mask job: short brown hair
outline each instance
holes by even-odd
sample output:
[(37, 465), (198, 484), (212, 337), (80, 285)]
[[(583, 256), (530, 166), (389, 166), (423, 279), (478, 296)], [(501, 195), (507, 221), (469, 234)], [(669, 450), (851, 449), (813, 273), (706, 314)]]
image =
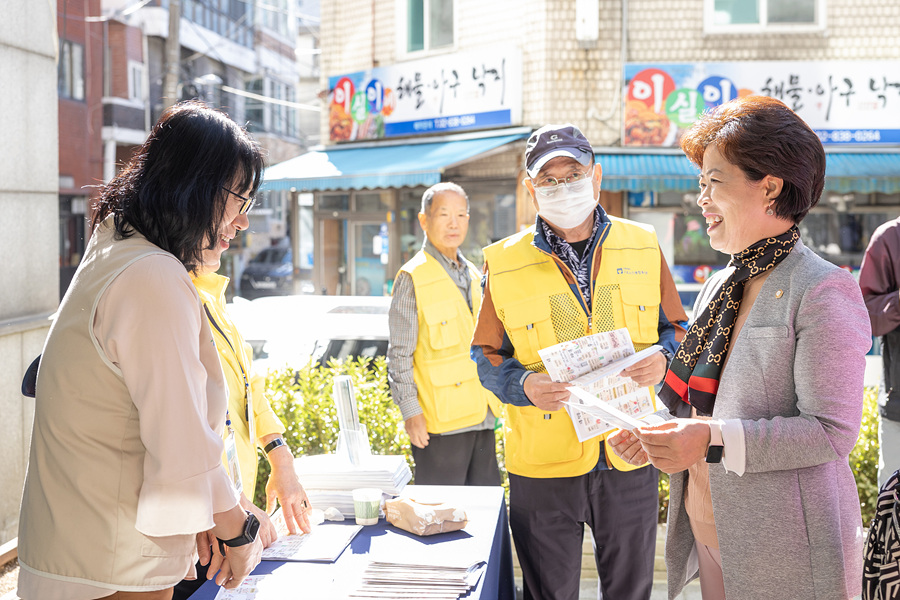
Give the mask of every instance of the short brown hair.
[(788, 107), (777, 99), (763, 96), (748, 96), (728, 102), (705, 114), (681, 138), (681, 148), (692, 162), (701, 167), (705, 150), (712, 143), (729, 162), (740, 168), (751, 181), (759, 181), (768, 174), (783, 179), (783, 189), (773, 205), (776, 215), (799, 223), (819, 200), (824, 187), (826, 159), (824, 149), (818, 137), (808, 125)]

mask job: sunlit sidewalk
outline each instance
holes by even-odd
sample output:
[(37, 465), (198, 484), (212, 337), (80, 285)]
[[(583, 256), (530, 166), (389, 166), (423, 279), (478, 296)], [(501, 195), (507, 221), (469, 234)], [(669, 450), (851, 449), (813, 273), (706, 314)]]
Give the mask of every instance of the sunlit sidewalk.
[[(597, 600), (597, 586), (596, 567), (594, 562), (590, 531), (586, 528), (585, 536), (583, 544), (582, 565), (582, 576), (580, 588), (579, 600)], [(665, 536), (665, 525), (658, 526), (654, 582), (651, 600), (667, 600), (666, 574), (664, 558)], [(699, 581), (694, 581), (686, 587), (678, 600), (701, 600)], [(521, 572), (514, 554), (514, 563), (517, 591), (521, 591), (522, 583)]]

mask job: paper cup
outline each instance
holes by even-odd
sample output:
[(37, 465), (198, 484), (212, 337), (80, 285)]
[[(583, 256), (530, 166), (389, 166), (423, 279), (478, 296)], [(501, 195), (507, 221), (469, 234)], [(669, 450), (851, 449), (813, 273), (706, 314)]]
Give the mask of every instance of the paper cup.
[(357, 488), (352, 491), (356, 523), (360, 525), (375, 525), (378, 521), (380, 508), (382, 497), (382, 490), (375, 488)]

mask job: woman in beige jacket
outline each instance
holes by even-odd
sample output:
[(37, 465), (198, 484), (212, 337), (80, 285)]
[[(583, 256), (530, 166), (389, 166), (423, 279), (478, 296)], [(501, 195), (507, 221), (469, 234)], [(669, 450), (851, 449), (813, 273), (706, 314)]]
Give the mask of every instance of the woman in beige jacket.
[(227, 421), (226, 388), (212, 334), (189, 275), (201, 265), (218, 259), (238, 230), (248, 227), (246, 198), (256, 193), (264, 164), (258, 144), (226, 115), (194, 102), (177, 105), (165, 112), (126, 168), (103, 189), (93, 220), (94, 233), (46, 341), (37, 380), (34, 428), (20, 517), (18, 595), (25, 600), (90, 600), (98, 598), (169, 599), (174, 585), (193, 571), (197, 535), (202, 533), (201, 558), (213, 553), (210, 572), (219, 584), (232, 589), (257, 565), (261, 551), (256, 518), (242, 510), (231, 478), (222, 463), (222, 431)]

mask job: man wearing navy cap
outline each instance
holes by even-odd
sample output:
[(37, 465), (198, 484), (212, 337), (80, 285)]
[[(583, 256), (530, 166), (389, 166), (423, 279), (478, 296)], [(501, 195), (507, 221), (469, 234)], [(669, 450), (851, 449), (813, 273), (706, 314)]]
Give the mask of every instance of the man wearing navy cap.
[(482, 384), (506, 403), (506, 462), (510, 486), (510, 525), (523, 574), (525, 599), (577, 600), (585, 522), (591, 528), (602, 597), (617, 600), (647, 600), (651, 594), (658, 506), (658, 472), (651, 466), (635, 469), (605, 450), (604, 436), (579, 442), (562, 402), (569, 398), (568, 385), (550, 380), (537, 351), (555, 344), (604, 331), (627, 328), (637, 351), (656, 343), (665, 349), (621, 372), (641, 385), (652, 386), (662, 381), (687, 319), (653, 230), (649, 226), (608, 216), (598, 202), (602, 172), (589, 141), (573, 124), (543, 126), (529, 137), (525, 151), (526, 184), (538, 214), (534, 226), (485, 248), (484, 298), (471, 347)]

